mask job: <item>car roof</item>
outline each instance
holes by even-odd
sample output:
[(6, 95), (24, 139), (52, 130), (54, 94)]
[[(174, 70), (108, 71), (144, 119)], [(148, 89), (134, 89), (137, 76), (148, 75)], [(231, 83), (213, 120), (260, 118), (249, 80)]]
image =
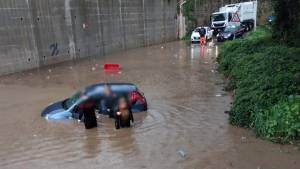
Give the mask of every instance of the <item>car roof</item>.
[(99, 83), (97, 84), (91, 85), (87, 87), (86, 87), (85, 91), (89, 93), (89, 92), (93, 92), (97, 91), (97, 93), (101, 93), (105, 91), (104, 90), (105, 85), (109, 85), (111, 88), (113, 92), (129, 92), (138, 90), (137, 86), (131, 83)]
[(195, 28), (198, 29), (203, 28), (207, 29), (210, 27), (206, 26), (202, 26), (200, 27)]

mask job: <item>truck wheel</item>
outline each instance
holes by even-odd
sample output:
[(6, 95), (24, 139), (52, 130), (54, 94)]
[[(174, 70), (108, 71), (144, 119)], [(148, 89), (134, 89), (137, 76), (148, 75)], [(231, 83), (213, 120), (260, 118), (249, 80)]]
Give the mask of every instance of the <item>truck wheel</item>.
[(251, 22), (249, 25), (249, 30), (250, 32), (253, 28), (254, 26)]
[(248, 23), (246, 26), (246, 32), (250, 31), (250, 25)]

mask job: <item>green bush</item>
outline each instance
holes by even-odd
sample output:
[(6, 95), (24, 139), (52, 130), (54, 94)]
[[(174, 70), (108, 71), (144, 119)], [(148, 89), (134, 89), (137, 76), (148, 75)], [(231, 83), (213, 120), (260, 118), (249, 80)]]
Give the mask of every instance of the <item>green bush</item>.
[(291, 46), (293, 46), (300, 47), (300, 9), (299, 11), (300, 5), (300, 1), (298, 0), (272, 0), (274, 9), (275, 15), (276, 16), (275, 23), (273, 26), (273, 32), (274, 38), (283, 42)]
[(252, 118), (253, 122), (252, 126), (254, 127), (259, 135), (264, 136), (272, 141), (282, 143), (286, 143), (292, 140), (296, 140), (300, 138), (300, 98), (293, 97), (281, 102), (272, 107), (268, 110), (261, 112), (255, 113)]
[[(300, 48), (290, 48), (275, 42), (272, 40), (272, 36), (269, 30), (263, 27), (259, 27), (256, 32), (252, 32), (244, 39), (227, 42), (222, 46), (218, 59), (221, 71), (230, 79), (230, 81), (228, 89), (234, 90), (234, 103), (232, 107), (230, 118), (230, 122), (235, 125), (246, 127), (253, 127), (260, 135), (268, 137), (265, 132), (259, 132), (260, 128), (255, 126), (263, 126), (263, 119), (260, 123), (254, 124), (252, 119), (258, 119), (258, 117), (254, 115), (259, 112), (263, 114), (286, 98), (291, 95), (296, 95), (300, 93), (299, 73), (300, 71)], [(298, 122), (300, 125), (300, 119)]]

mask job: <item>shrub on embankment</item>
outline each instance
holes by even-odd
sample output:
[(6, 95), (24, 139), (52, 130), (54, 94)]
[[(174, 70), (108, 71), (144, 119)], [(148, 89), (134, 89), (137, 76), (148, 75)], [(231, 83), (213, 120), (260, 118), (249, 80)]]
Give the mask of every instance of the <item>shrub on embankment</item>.
[(266, 27), (259, 27), (256, 32), (250, 33), (246, 38), (238, 40), (227, 42), (222, 46), (218, 59), (220, 70), (231, 80), (226, 88), (234, 91), (234, 100), (230, 116), (230, 120), (231, 124), (240, 126), (253, 128), (258, 135), (269, 139), (276, 142), (285, 142), (300, 139), (300, 100), (299, 96), (300, 92), (300, 48), (292, 48), (276, 42), (272, 38), (271, 32)]

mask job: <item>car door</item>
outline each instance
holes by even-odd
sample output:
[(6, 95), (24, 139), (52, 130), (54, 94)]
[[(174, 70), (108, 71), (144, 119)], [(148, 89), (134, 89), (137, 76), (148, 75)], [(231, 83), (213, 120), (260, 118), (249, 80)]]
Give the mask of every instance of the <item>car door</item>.
[(238, 30), (238, 36), (241, 37), (242, 37), (242, 36), (244, 32), (244, 28), (243, 27), (239, 27)]

